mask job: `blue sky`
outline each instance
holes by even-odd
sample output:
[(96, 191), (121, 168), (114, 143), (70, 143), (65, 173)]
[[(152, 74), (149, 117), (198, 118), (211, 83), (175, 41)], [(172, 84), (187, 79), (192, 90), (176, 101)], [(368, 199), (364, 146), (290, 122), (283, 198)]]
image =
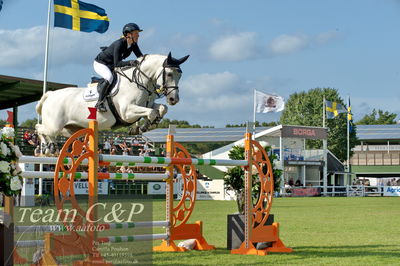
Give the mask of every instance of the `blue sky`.
[[(293, 93), (319, 87), (337, 88), (343, 100), (350, 96), (356, 121), (374, 108), (400, 114), (399, 100), (400, 68), (400, 0), (337, 0), (333, 1), (303, 0), (257, 0), (204, 0), (200, 1), (176, 0), (140, 0), (85, 0), (105, 9), (110, 19), (110, 29), (104, 34), (79, 32), (52, 27), (51, 32), (48, 81), (70, 83), (85, 86), (93, 74), (92, 61), (99, 51), (98, 47), (107, 45), (119, 37), (122, 26), (129, 22), (135, 22), (144, 29), (139, 40), (139, 45), (144, 53), (167, 54), (170, 50), (176, 58), (190, 53), (190, 58), (183, 66), (183, 75), (180, 85), (181, 103), (170, 108), (166, 118), (186, 120), (192, 123), (222, 127), (226, 124), (241, 123), (252, 119), (253, 89), (288, 97)], [(0, 74), (43, 80), (45, 36), (48, 0), (4, 0), (3, 8), (0, 12)], [(33, 103), (20, 108), (19, 121), (35, 117)], [(279, 114), (257, 114), (258, 121), (278, 121)], [(0, 119), (5, 119), (5, 111), (0, 111)]]

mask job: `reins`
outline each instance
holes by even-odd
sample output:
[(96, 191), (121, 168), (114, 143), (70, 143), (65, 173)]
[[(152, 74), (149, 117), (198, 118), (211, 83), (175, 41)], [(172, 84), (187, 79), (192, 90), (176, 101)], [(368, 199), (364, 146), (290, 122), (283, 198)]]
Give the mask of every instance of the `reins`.
[[(130, 67), (124, 68), (119, 71), (117, 70), (116, 72), (121, 74), (124, 77), (130, 81), (128, 82), (134, 83), (140, 88), (146, 91), (149, 95), (150, 96), (154, 93), (156, 94), (158, 98), (165, 96), (167, 97), (172, 91), (179, 89), (179, 87), (177, 86), (166, 86), (166, 77), (165, 70), (167, 66), (166, 67), (164, 63), (163, 65), (163, 69), (162, 70), (158, 75), (154, 81), (141, 70), (141, 65), (145, 60), (147, 55), (144, 55), (143, 59), (140, 61), (138, 61), (138, 63), (134, 68), (132, 72), (132, 78), (128, 77), (124, 71), (125, 69), (132, 68)], [(147, 79), (153, 83), (153, 86), (154, 90), (152, 91), (147, 88), (144, 84), (143, 77), (147, 78)], [(156, 83), (158, 79), (162, 74), (162, 84), (158, 89)], [(171, 89), (172, 87), (172, 90), (168, 90)]]

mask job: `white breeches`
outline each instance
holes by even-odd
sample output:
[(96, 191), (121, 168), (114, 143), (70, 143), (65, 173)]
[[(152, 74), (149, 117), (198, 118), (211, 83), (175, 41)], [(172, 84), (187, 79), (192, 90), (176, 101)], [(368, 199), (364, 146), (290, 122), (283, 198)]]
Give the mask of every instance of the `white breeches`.
[(107, 66), (96, 61), (94, 61), (93, 66), (96, 73), (106, 80), (111, 84), (113, 80), (113, 76), (111, 71)]

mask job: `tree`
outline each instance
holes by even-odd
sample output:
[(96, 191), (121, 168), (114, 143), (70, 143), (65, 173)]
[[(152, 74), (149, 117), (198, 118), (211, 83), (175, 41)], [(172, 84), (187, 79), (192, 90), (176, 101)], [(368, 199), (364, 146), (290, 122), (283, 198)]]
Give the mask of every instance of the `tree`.
[(8, 122), (4, 120), (0, 120), (0, 128), (3, 128), (6, 124), (7, 126)]
[(371, 113), (372, 114), (366, 114), (362, 119), (355, 123), (358, 125), (375, 125), (392, 124), (396, 124), (396, 120), (397, 114), (393, 113), (389, 113), (388, 111), (384, 112), (385, 111), (378, 109), (380, 110), (373, 109)]
[(35, 126), (38, 122), (37, 118), (33, 118), (35, 119), (29, 119), (23, 122), (19, 125), (20, 127), (35, 128)]
[(177, 128), (211, 128), (214, 126), (202, 126), (198, 124), (191, 125), (188, 121), (182, 120), (172, 120), (165, 118), (161, 120), (157, 127), (160, 128), (168, 128), (170, 124), (177, 125)]
[[(256, 127), (271, 127), (276, 126), (279, 124), (276, 122), (262, 122), (261, 125), (259, 121), (256, 121), (255, 124)], [(242, 123), (244, 124), (228, 124), (225, 126), (226, 128), (235, 127), (246, 127), (246, 123)]]
[[(292, 94), (287, 101), (285, 109), (282, 114), (280, 120), (281, 124), (286, 125), (312, 126), (321, 127), (323, 126), (323, 98), (330, 101), (339, 103), (344, 105), (343, 101), (340, 97), (336, 89), (328, 88), (316, 88), (310, 90), (307, 92), (301, 92)], [(343, 113), (333, 119), (326, 119), (326, 125), (328, 128), (328, 148), (337, 158), (343, 162), (347, 159), (347, 149), (342, 147), (347, 147), (347, 113)], [(352, 148), (355, 147), (357, 141), (356, 134), (356, 128), (354, 125), (350, 134), (350, 157), (352, 154)], [(307, 140), (307, 148), (318, 149), (322, 148), (322, 141), (316, 140)]]

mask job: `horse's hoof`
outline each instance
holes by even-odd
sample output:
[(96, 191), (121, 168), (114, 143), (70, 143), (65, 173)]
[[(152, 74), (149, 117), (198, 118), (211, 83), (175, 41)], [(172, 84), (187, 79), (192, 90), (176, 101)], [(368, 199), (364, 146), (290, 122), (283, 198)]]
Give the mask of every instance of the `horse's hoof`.
[(143, 134), (141, 133), (147, 132), (150, 126), (150, 124), (151, 123), (147, 122), (146, 123), (142, 125), (139, 129), (140, 129), (140, 133)]

